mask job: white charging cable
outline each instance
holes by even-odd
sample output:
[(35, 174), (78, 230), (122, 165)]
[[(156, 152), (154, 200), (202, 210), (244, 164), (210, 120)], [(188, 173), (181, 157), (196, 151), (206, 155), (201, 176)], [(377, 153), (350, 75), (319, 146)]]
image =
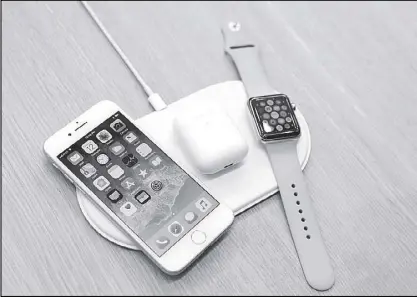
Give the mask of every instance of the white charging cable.
[(88, 13), (97, 25), (112, 46), (119, 55), (125, 64), (146, 93), (148, 96), (148, 101), (156, 111), (162, 110), (168, 106), (166, 104), (159, 94), (154, 92), (151, 88), (145, 81), (134, 67), (128, 58), (107, 30), (94, 12), (86, 1), (80, 1)]

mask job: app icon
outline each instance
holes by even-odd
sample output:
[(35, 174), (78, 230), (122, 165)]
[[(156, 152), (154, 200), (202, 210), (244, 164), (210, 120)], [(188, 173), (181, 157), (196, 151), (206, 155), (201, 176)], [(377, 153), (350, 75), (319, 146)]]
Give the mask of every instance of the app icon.
[(144, 170), (141, 169), (139, 170), (140, 172), (138, 175), (142, 177), (144, 180), (146, 177), (149, 173), (148, 174), (147, 169), (142, 169)]
[(151, 157), (149, 161), (153, 167), (159, 167), (162, 163), (162, 158), (160, 156), (156, 155), (155, 155)]
[(135, 199), (141, 204), (144, 204), (151, 199), (151, 196), (145, 191), (142, 190), (140, 191), (135, 195)]
[(110, 149), (113, 154), (118, 156), (119, 155), (123, 152), (125, 151), (125, 147), (119, 142), (117, 141), (110, 145)]
[(132, 154), (128, 154), (128, 155), (123, 158), (122, 157), (122, 161), (128, 168), (129, 166), (129, 168), (134, 166), (134, 165), (138, 163), (138, 159)]
[(199, 217), (193, 212), (191, 211), (186, 213), (184, 218), (187, 223), (191, 224), (196, 221), (196, 219)]
[(195, 205), (201, 212), (205, 213), (212, 205), (207, 199), (203, 197), (204, 198), (199, 199), (195, 204)]
[(93, 183), (96, 188), (101, 191), (102, 191), (110, 185), (110, 182), (103, 176), (101, 176), (96, 179), (95, 179)]
[(157, 180), (153, 181), (151, 183), (151, 188), (155, 191), (160, 191), (163, 187), (163, 185), (161, 181)]
[(164, 236), (162, 236), (158, 238), (155, 242), (158, 248), (162, 250), (163, 249), (169, 245), (170, 244), (170, 240), (166, 237)]
[(89, 140), (83, 144), (82, 147), (82, 148), (86, 153), (91, 154), (97, 150), (98, 148), (97, 144), (93, 141), (91, 140)]
[(131, 143), (133, 143), (137, 138), (137, 136), (132, 132), (130, 131), (126, 133), (123, 138), (126, 142)]
[(104, 165), (108, 163), (110, 159), (106, 154), (99, 154), (96, 159), (97, 161), (100, 165)]
[(127, 190), (131, 190), (132, 187), (136, 185), (134, 180), (132, 179), (134, 178), (129, 177), (125, 179), (121, 184), (123, 188)]
[(80, 172), (86, 177), (88, 178), (95, 174), (97, 171), (95, 167), (92, 164), (88, 163), (86, 164), (80, 168)]
[(178, 237), (183, 231), (184, 230), (182, 226), (179, 222), (173, 222), (168, 228), (169, 231), (173, 236)]
[(116, 120), (110, 124), (110, 126), (114, 131), (119, 132), (123, 130), (126, 126), (120, 119), (118, 119)]
[(100, 142), (105, 143), (106, 143), (112, 139), (112, 135), (106, 130), (105, 129), (101, 131), (96, 135), (96, 137)]
[(79, 152), (75, 151), (70, 154), (69, 154), (67, 158), (73, 165), (77, 165), (79, 163), (83, 160), (83, 157)]
[(129, 216), (133, 215), (137, 210), (137, 209), (134, 205), (134, 204), (130, 202), (125, 202), (120, 208), (120, 210), (124, 215)]
[(116, 189), (114, 189), (110, 191), (107, 195), (108, 199), (112, 201), (111, 202), (115, 203), (119, 201), (123, 198), (123, 195)]
[(149, 155), (152, 151), (152, 150), (149, 146), (148, 144), (144, 143), (140, 144), (136, 149), (136, 151), (141, 155), (139, 156), (145, 157)]
[(108, 171), (109, 175), (113, 177), (114, 179), (118, 179), (119, 178), (124, 174), (124, 170), (118, 165), (113, 165)]

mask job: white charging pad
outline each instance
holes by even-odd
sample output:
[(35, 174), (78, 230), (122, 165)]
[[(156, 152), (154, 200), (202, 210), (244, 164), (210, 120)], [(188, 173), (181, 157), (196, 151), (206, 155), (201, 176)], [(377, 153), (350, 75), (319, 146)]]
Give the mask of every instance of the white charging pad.
[[(247, 98), (243, 84), (239, 81), (231, 81), (210, 86), (175, 102), (162, 111), (154, 112), (141, 118), (136, 121), (137, 126), (143, 131), (151, 136), (174, 159), (187, 166), (185, 169), (194, 173), (216, 199), (230, 207), (236, 215), (269, 197), (278, 191), (276, 181), (267, 155), (253, 128), (250, 116), (247, 107)], [(248, 154), (242, 162), (213, 175), (204, 175), (190, 165), (186, 157), (181, 151), (174, 133), (172, 124), (174, 118), (195, 108), (207, 108), (213, 105), (224, 109), (234, 122), (247, 141), (249, 148)], [(78, 201), (81, 209), (88, 222), (98, 233), (111, 242), (130, 249), (139, 250), (139, 246), (123, 231), (90, 199), (77, 190)], [(300, 163), (303, 170), (308, 160), (311, 149), (311, 138), (307, 122), (297, 107), (295, 112), (300, 125), (302, 134), (297, 145), (297, 150)]]

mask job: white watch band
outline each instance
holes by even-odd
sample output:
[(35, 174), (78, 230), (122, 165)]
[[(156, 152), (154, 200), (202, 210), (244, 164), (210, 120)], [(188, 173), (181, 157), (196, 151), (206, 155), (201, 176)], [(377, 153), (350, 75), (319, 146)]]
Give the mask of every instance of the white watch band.
[(249, 98), (270, 94), (278, 93), (269, 85), (264, 69), (260, 60), (256, 45), (247, 38), (240, 30), (236, 30), (241, 27), (238, 23), (236, 29), (234, 27), (234, 23), (230, 23), (222, 29), (224, 39), (225, 51), (232, 57), (234, 62), (245, 85), (246, 92)]
[[(335, 279), (333, 270), (314, 213), (311, 200), (307, 190), (297, 155), (297, 140), (286, 140), (276, 142), (266, 143), (265, 145), (277, 182), (292, 236), (305, 277), (310, 286), (317, 290), (328, 290), (333, 286)], [(259, 96), (268, 95), (276, 93), (268, 83), (255, 44), (248, 39), (241, 29), (239, 23), (229, 23), (223, 29), (225, 51), (232, 57), (244, 84), (249, 98)]]
[(265, 145), (270, 161), (274, 173), (278, 184), (280, 193), (291, 233), (305, 277), (310, 286), (318, 290), (328, 290), (334, 285), (334, 273), (321, 234), (318, 224), (316, 220), (312, 203), (304, 179), (297, 153), (297, 140), (290, 140), (288, 141), (270, 143)]

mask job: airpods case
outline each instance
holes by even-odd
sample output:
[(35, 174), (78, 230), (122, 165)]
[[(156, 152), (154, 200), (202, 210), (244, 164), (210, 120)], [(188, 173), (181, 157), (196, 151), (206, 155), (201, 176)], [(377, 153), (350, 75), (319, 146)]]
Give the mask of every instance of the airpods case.
[(195, 110), (185, 114), (183, 113), (175, 118), (174, 123), (174, 130), (180, 146), (192, 164), (203, 174), (213, 174), (232, 166), (242, 161), (248, 153), (248, 145), (245, 139), (230, 117), (224, 111), (214, 108), (202, 108), (197, 111)]

